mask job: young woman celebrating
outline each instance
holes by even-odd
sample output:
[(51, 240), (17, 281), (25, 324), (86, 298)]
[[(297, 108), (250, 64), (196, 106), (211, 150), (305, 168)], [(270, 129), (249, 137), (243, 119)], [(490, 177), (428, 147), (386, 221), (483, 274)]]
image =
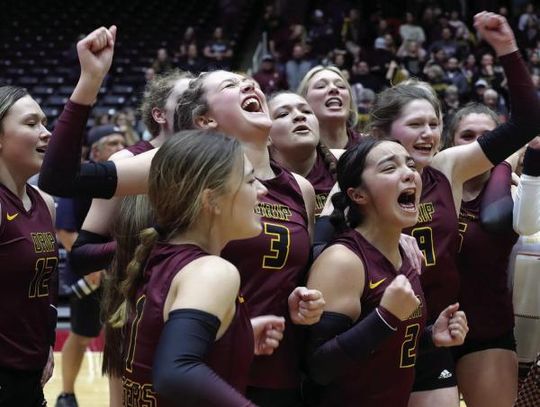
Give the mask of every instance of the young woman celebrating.
[[(540, 114), (530, 114), (530, 112), (540, 112), (540, 105), (527, 70), (520, 56), (513, 33), (505, 19), (492, 13), (483, 12), (475, 15), (475, 25), (485, 39), (495, 50), (500, 58), (508, 79), (509, 92), (512, 100), (512, 112), (510, 120), (472, 143), (447, 149), (437, 153), (440, 142), (441, 121), (439, 104), (434, 95), (423, 87), (410, 84), (398, 85), (379, 94), (371, 113), (370, 123), (372, 132), (377, 136), (399, 140), (415, 160), (416, 166), (422, 177), (423, 187), (417, 224), (405, 230), (416, 238), (425, 258), (425, 268), (421, 277), (428, 310), (428, 323), (433, 323), (438, 313), (457, 300), (459, 291), (459, 274), (457, 270), (458, 232), (457, 217), (462, 198), (463, 182), (485, 172), (512, 154), (540, 131)], [(420, 352), (416, 367), (415, 387), (410, 402), (410, 406), (458, 406), (459, 400), (453, 369), (453, 359), (450, 352), (440, 349), (434, 352)]]
[[(508, 407), (512, 405), (517, 395), (518, 367), (514, 334), (514, 316), (512, 304), (512, 295), (508, 287), (507, 267), (512, 249), (519, 236), (513, 232), (511, 221), (499, 226), (496, 232), (482, 226), (481, 220), (486, 217), (489, 206), (505, 198), (511, 203), (512, 166), (506, 161), (493, 168), (463, 183), (463, 195), (459, 218), (460, 243), (457, 264), (460, 275), (460, 288), (459, 301), (468, 318), (470, 331), (463, 345), (452, 349), (456, 360), (456, 370), (459, 389), (469, 407), (481, 406)], [(450, 122), (448, 132), (450, 144), (455, 146), (469, 144), (476, 141), (482, 135), (496, 128), (499, 123), (497, 114), (484, 105), (470, 104), (459, 110)], [(511, 205), (507, 218), (511, 220)]]
[[(332, 220), (340, 235), (322, 252), (313, 265), (309, 274), (308, 287), (319, 289), (325, 297), (326, 305), (321, 321), (310, 329), (308, 365), (315, 381), (326, 386), (323, 391), (319, 406), (407, 406), (413, 382), (418, 338), (424, 331), (426, 316), (426, 306), (418, 274), (402, 252), (399, 242), (402, 228), (416, 224), (422, 183), (413, 159), (399, 143), (366, 138), (362, 143), (346, 151), (338, 162), (338, 183), (341, 191), (332, 196), (334, 208)], [(468, 329), (464, 313), (458, 310), (458, 303), (444, 309), (425, 339), (437, 346), (451, 346), (462, 343)]]
[(148, 194), (157, 224), (141, 232), (141, 242), (127, 270), (127, 278), (120, 285), (126, 301), (118, 310), (117, 316), (120, 325), (127, 321), (124, 349), (125, 366), (122, 379), (125, 405), (172, 405), (180, 399), (185, 406), (252, 406), (242, 394), (245, 390), (254, 349), (257, 354), (271, 354), (281, 338), (281, 329), (267, 329), (266, 323), (283, 326), (283, 319), (273, 318), (252, 328), (244, 299), (239, 295), (240, 277), (237, 269), (218, 255), (230, 240), (254, 237), (261, 232), (261, 224), (253, 209), (266, 190), (254, 177), (252, 167), (237, 141), (221, 134), (207, 131), (186, 131), (167, 141), (152, 161)]
[(330, 151), (324, 144), (320, 143), (318, 120), (310, 106), (304, 98), (292, 92), (281, 92), (271, 97), (268, 104), (272, 121), (272, 127), (269, 135), (271, 144), (269, 148), (271, 157), (278, 164), (306, 178), (314, 188), (316, 196), (315, 214), (318, 215), (324, 207), (328, 194), (335, 183), (336, 159), (344, 150), (336, 150)]
[[(5, 311), (0, 319), (0, 354), (0, 401), (4, 405), (36, 406), (45, 404), (42, 387), (51, 376), (53, 363), (52, 352), (55, 337), (56, 317), (56, 295), (57, 291), (56, 270), (58, 255), (53, 223), (54, 205), (52, 199), (29, 185), (27, 180), (39, 171), (51, 136), (46, 127), (46, 117), (37, 102), (22, 88), (7, 86), (0, 88), (0, 255), (4, 260), (2, 271), (2, 285), (6, 290), (2, 298), (2, 306)], [(79, 42), (85, 51), (81, 61), (81, 76), (70, 99), (67, 110), (89, 112), (89, 105), (93, 102), (112, 60), (112, 51), (116, 29), (113, 25), (108, 31), (103, 27), (91, 33)], [(62, 131), (63, 114), (60, 118), (55, 133)]]
[(304, 77), (298, 88), (298, 93), (305, 98), (313, 110), (319, 121), (321, 143), (331, 149), (346, 149), (358, 143), (361, 138), (360, 134), (355, 132), (354, 128), (357, 122), (357, 109), (353, 99), (350, 85), (338, 68), (334, 67), (315, 66)]

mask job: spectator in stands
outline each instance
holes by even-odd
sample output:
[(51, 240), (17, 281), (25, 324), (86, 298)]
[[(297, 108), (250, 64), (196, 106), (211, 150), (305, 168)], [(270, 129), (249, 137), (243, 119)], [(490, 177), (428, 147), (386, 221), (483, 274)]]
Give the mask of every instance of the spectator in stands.
[(485, 92), (489, 87), (487, 81), (483, 79), (478, 79), (474, 84), (474, 91), (471, 96), (471, 100), (481, 103), (483, 100), (483, 95)]
[[(93, 338), (97, 337), (101, 331), (100, 308), (101, 288), (100, 290), (101, 270), (82, 277), (74, 286), (74, 291), (70, 299), (70, 310), (71, 330), (62, 349), (62, 392), (57, 398), (56, 407), (77, 407), (74, 387), (81, 365), (86, 350)], [(56, 224), (58, 238), (66, 250), (70, 252), (90, 206), (92, 199), (66, 198), (60, 198), (58, 202)], [(102, 162), (108, 160), (111, 155), (125, 147), (124, 135), (113, 125), (102, 125), (93, 128), (89, 133), (88, 140), (91, 150), (91, 161)]]
[(195, 30), (193, 26), (188, 26), (184, 32), (181, 42), (178, 49), (177, 60), (181, 60), (187, 56), (189, 52), (189, 47), (194, 44), (197, 45), (197, 40)]
[(462, 67), (463, 72), (469, 83), (470, 84), (472, 83), (473, 77), (475, 77), (479, 71), (479, 68), (477, 64), (476, 57), (473, 53), (469, 53), (463, 62)]
[(390, 50), (386, 49), (386, 40), (382, 37), (380, 37), (375, 40), (374, 47), (370, 54), (369, 58), (370, 70), (373, 74), (378, 75), (384, 78), (388, 68), (391, 61), (395, 59), (395, 56)]
[(420, 45), (417, 41), (404, 41), (398, 50), (396, 54), (403, 66), (408, 71), (411, 76), (419, 77), (422, 73), (423, 67), (426, 60), (427, 54), (425, 50)]
[(351, 8), (349, 11), (348, 16), (344, 18), (343, 25), (341, 29), (342, 41), (349, 52), (356, 57), (360, 52), (361, 47), (369, 46), (371, 36), (369, 30), (369, 25), (362, 20), (360, 10), (357, 8)]
[(460, 106), (460, 102), (458, 88), (454, 85), (450, 85), (444, 90), (444, 95), (442, 99), (442, 110), (444, 114), (443, 118), (444, 122), (443, 130), (445, 129), (447, 124), (451, 119), (455, 113), (459, 110)]
[(425, 33), (422, 27), (416, 23), (414, 14), (410, 12), (405, 12), (405, 21), (399, 28), (399, 33), (401, 37), (403, 43), (414, 41), (421, 46), (425, 42), (426, 38)]
[(499, 121), (502, 123), (506, 122), (508, 116), (508, 112), (503, 98), (501, 98), (497, 92), (493, 89), (486, 89), (483, 95), (482, 99), (482, 103), (488, 107), (496, 113)]
[(187, 54), (183, 57), (179, 59), (179, 67), (184, 71), (188, 71), (194, 74), (198, 74), (206, 69), (204, 62), (198, 55), (198, 45), (194, 42), (189, 44), (187, 48)]
[(233, 56), (233, 50), (230, 41), (224, 37), (223, 28), (219, 26), (214, 29), (212, 37), (207, 43), (203, 51), (203, 53), (208, 62), (208, 67), (210, 70), (217, 69), (230, 69), (231, 60)]
[(308, 32), (307, 37), (310, 41), (312, 45), (312, 52), (315, 57), (320, 58), (326, 55), (337, 43), (336, 35), (329, 19), (325, 17), (323, 11), (317, 8), (313, 13), (312, 21), (312, 25)]
[(448, 22), (449, 26), (453, 29), (454, 33), (454, 37), (458, 42), (463, 41), (469, 41), (470, 37), (470, 32), (468, 28), (464, 22), (460, 20), (460, 16), (459, 11), (453, 9), (450, 13), (450, 18)]
[(145, 69), (145, 81), (148, 82), (152, 81), (154, 78), (156, 74), (156, 73), (153, 67), (150, 67)]
[(433, 65), (425, 69), (426, 78), (428, 82), (436, 93), (439, 98), (442, 99), (446, 90), (449, 85), (449, 83), (445, 77), (443, 69), (438, 65)]
[(358, 87), (362, 85), (357, 84), (352, 87), (353, 91), (353, 95), (358, 111), (358, 122), (356, 126), (356, 129), (361, 132), (365, 127), (369, 120), (369, 113), (373, 105), (376, 96), (374, 91), (370, 89), (364, 88), (358, 89)]
[(297, 89), (302, 79), (305, 75), (311, 68), (313, 66), (312, 62), (306, 59), (304, 45), (299, 43), (295, 45), (294, 44), (292, 58), (287, 62), (285, 66), (286, 78), (289, 85), (290, 89)]
[(353, 65), (351, 79), (351, 84), (361, 84), (364, 88), (373, 90), (377, 94), (385, 85), (385, 81), (379, 76), (373, 75), (370, 71), (370, 67), (367, 61), (359, 60)]
[(465, 75), (459, 66), (459, 60), (455, 57), (450, 57), (447, 62), (445, 72), (445, 79), (446, 81), (455, 85), (459, 93), (460, 98), (463, 99), (466, 97), (469, 92), (469, 84)]
[(161, 48), (157, 50), (156, 58), (152, 64), (152, 69), (153, 67), (156, 74), (161, 74), (165, 72), (170, 71), (173, 67), (172, 61), (169, 56), (169, 54), (165, 48)]
[(458, 52), (458, 44), (454, 38), (450, 27), (444, 27), (441, 32), (441, 39), (433, 42), (430, 47), (430, 51), (434, 51), (436, 49), (443, 49), (447, 57), (457, 56)]
[(258, 83), (265, 95), (270, 96), (271, 94), (280, 90), (285, 90), (289, 88), (287, 81), (283, 73), (276, 69), (274, 57), (270, 54), (267, 54), (262, 57), (260, 67), (253, 77)]
[(488, 86), (500, 92), (502, 83), (504, 79), (504, 75), (500, 68), (495, 66), (494, 61), (494, 56), (490, 53), (484, 53), (481, 57), (480, 64), (480, 68), (477, 74), (473, 79), (475, 84), (479, 79), (483, 79), (487, 82)]
[(524, 32), (527, 28), (530, 20), (534, 23), (538, 21), (538, 16), (536, 15), (534, 3), (530, 2), (526, 4), (525, 8), (524, 13), (521, 14), (518, 21), (518, 29), (522, 32)]
[(128, 118), (127, 114), (123, 111), (119, 111), (113, 116), (112, 120), (112, 124), (118, 128), (121, 131), (125, 138), (125, 142), (128, 147), (138, 142), (141, 138), (133, 126), (132, 122)]

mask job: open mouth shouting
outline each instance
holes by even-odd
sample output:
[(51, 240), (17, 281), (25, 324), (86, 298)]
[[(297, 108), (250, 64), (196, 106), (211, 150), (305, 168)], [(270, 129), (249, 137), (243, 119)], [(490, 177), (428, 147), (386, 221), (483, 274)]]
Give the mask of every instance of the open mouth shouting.
[(262, 107), (262, 105), (259, 99), (255, 96), (249, 96), (242, 102), (241, 107), (244, 110), (251, 113), (258, 113), (263, 112)]
[(423, 154), (430, 154), (432, 151), (434, 146), (433, 143), (418, 143), (413, 146), (413, 147), (415, 150)]
[(416, 195), (416, 188), (407, 188), (400, 193), (397, 200), (398, 204), (402, 210), (409, 212), (415, 213), (417, 212)]
[(325, 103), (325, 106), (331, 108), (336, 108), (341, 109), (342, 105), (343, 107), (343, 102), (340, 98), (336, 97), (332, 97), (328, 99), (327, 99)]

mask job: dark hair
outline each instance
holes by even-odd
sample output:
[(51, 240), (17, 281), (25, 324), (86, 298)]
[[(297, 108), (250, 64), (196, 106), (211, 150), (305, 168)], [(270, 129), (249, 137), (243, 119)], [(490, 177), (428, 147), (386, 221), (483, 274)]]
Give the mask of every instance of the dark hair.
[(497, 113), (487, 106), (486, 105), (474, 102), (471, 102), (466, 105), (457, 111), (451, 118), (447, 127), (445, 134), (443, 146), (445, 148), (452, 147), (454, 144), (454, 137), (458, 127), (460, 123), (464, 118), (470, 114), (483, 114), (491, 118), (497, 127), (500, 123)]
[(331, 215), (330, 220), (339, 233), (349, 228), (354, 228), (362, 223), (363, 217), (357, 205), (352, 201), (347, 193), (347, 189), (356, 187), (362, 184), (362, 175), (364, 171), (367, 157), (371, 150), (386, 140), (378, 139), (371, 136), (367, 136), (358, 144), (344, 152), (338, 161), (337, 166), (337, 180), (340, 191), (336, 193), (332, 196), (332, 202), (334, 207), (334, 211)]
[(24, 97), (29, 95), (26, 89), (20, 87), (8, 85), (0, 87), (0, 132), (3, 128), (2, 124), (5, 116), (11, 107), (20, 99)]
[(399, 84), (383, 91), (377, 95), (369, 116), (369, 121), (367, 125), (370, 133), (379, 138), (387, 138), (391, 137), (391, 128), (394, 121), (398, 119), (404, 107), (409, 103), (416, 100), (425, 100), (429, 102), (434, 109), (435, 113), (440, 120), (441, 108), (440, 103), (435, 94), (430, 91), (430, 87), (422, 82), (416, 81), (412, 82), (410, 81), (406, 84)]

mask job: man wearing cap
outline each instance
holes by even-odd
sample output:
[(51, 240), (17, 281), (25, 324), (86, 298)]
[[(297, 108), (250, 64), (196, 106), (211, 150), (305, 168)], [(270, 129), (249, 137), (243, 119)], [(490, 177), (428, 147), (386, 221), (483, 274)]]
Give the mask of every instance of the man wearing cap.
[(284, 75), (276, 69), (274, 57), (270, 54), (267, 54), (262, 57), (260, 67), (256, 74), (253, 77), (259, 84), (263, 92), (268, 96), (277, 91), (289, 89), (289, 87)]
[[(71, 281), (67, 282), (71, 289), (70, 308), (71, 330), (62, 350), (62, 392), (57, 398), (56, 407), (78, 407), (74, 392), (74, 385), (87, 347), (93, 338), (98, 337), (101, 330), (100, 313), (99, 305), (101, 290), (99, 290), (101, 275), (101, 271), (97, 271), (77, 280), (76, 271), (70, 269), (67, 273)], [(90, 207), (91, 199), (82, 199), (60, 198), (58, 202), (56, 222), (57, 235), (65, 250), (69, 253)], [(99, 162), (106, 161), (114, 153), (125, 147), (125, 138), (121, 131), (113, 125), (102, 125), (92, 128), (89, 132), (87, 138), (87, 144), (90, 149), (90, 161)], [(65, 266), (69, 268), (69, 261)]]

